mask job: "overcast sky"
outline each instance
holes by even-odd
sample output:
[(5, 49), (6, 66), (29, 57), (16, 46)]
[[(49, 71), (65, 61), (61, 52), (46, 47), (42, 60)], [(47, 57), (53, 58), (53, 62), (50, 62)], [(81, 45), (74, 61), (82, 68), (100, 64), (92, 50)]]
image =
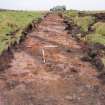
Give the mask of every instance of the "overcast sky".
[(60, 5), (66, 5), (67, 7), (67, 9), (72, 9), (87, 10), (105, 10), (105, 0), (0, 0), (0, 8), (9, 9), (18, 9), (33, 10), (47, 10), (53, 7), (53, 6)]

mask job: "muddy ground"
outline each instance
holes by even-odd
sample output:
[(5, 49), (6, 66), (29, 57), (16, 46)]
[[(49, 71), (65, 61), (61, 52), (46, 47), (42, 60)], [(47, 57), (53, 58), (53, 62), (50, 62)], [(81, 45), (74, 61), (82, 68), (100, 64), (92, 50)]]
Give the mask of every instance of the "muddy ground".
[(100, 80), (97, 78), (98, 74), (97, 70), (96, 69), (91, 63), (82, 61), (81, 58), (84, 54), (83, 48), (82, 44), (78, 42), (73, 38), (71, 36), (68, 32), (69, 31), (65, 30), (66, 24), (64, 24), (64, 19), (59, 16), (56, 14), (49, 14), (39, 25), (37, 31), (33, 31), (32, 33), (28, 34), (25, 40), (18, 46), (12, 49), (11, 52), (12, 59), (8, 60), (9, 64), (5, 70), (1, 70), (0, 75), (0, 105), (105, 105), (105, 87), (104, 83), (102, 84)]

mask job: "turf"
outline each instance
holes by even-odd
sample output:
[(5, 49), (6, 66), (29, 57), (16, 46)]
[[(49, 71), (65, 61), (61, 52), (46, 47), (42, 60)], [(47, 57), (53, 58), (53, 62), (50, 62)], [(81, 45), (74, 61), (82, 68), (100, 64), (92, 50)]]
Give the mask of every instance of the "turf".
[(100, 34), (95, 33), (87, 35), (87, 41), (92, 43), (96, 43), (105, 44), (105, 36), (104, 36)]
[(78, 17), (78, 16), (73, 19), (74, 20), (74, 24), (75, 24), (80, 27), (81, 31), (84, 32), (88, 32), (89, 30), (88, 29), (90, 25), (94, 23), (95, 19), (94, 17), (90, 16)]
[[(84, 33), (84, 32), (88, 34), (84, 36), (86, 36), (86, 41), (93, 43), (96, 43), (105, 44), (105, 22), (101, 22), (101, 21), (96, 22), (96, 18), (91, 14), (100, 13), (104, 13), (105, 11), (104, 12), (98, 11), (100, 12), (96, 11), (92, 12), (85, 11), (81, 12), (85, 15), (84, 16), (80, 16), (79, 13), (81, 11), (77, 11), (73, 10), (71, 11), (72, 10), (68, 11), (65, 13), (65, 16), (71, 19), (72, 19), (73, 23), (80, 27), (80, 31)], [(93, 31), (94, 32), (90, 33), (89, 26), (90, 28), (90, 25)]]
[(93, 28), (95, 31), (95, 33), (100, 34), (105, 36), (105, 22), (98, 22), (94, 24)]
[[(42, 13), (40, 12), (35, 12), (19, 11), (0, 11), (0, 53), (1, 55), (3, 51), (8, 48), (11, 44), (11, 43), (13, 44), (15, 42), (19, 42), (20, 38), (20, 37), (22, 34), (22, 30), (26, 27), (27, 27), (28, 24), (32, 22), (32, 20), (36, 20), (36, 22), (38, 18), (42, 16)], [(10, 33), (15, 31), (18, 30), (20, 31), (17, 31), (16, 35), (14, 38), (11, 34), (10, 36)]]

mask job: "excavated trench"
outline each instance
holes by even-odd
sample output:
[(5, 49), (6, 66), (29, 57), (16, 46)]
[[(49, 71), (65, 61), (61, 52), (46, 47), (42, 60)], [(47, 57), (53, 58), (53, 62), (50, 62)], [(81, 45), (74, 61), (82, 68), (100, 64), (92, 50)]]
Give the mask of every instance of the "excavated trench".
[(84, 55), (83, 46), (73, 38), (69, 35), (67, 30), (65, 30), (66, 24), (64, 24), (64, 19), (59, 16), (56, 14), (49, 14), (38, 26), (38, 30), (28, 34), (25, 40), (19, 45), (11, 50), (11, 54), (10, 58), (6, 57), (8, 59), (12, 58), (9, 62), (9, 66), (0, 72), (0, 105), (105, 105), (105, 85), (101, 83), (99, 79), (97, 78), (98, 74), (95, 67), (91, 65), (91, 63), (82, 61), (81, 58)]

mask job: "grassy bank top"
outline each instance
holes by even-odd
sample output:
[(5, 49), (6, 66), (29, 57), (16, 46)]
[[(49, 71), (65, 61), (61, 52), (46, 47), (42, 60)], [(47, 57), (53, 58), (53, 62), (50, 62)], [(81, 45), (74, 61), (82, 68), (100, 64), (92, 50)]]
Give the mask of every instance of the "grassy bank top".
[(21, 12), (17, 11), (19, 12), (13, 11), (0, 11), (0, 35), (5, 34), (9, 32), (18, 29), (16, 28), (21, 28), (22, 29), (23, 28), (33, 20), (37, 20), (37, 17), (38, 19), (41, 15), (41, 13), (39, 12)]
[[(23, 33), (21, 33), (24, 28), (27, 27), (28, 24), (32, 22), (32, 20), (36, 20), (37, 22), (38, 18), (42, 17), (43, 13), (44, 12), (37, 12), (31, 11), (33, 12), (23, 11), (0, 11), (0, 54), (12, 44), (10, 43), (15, 43), (16, 41), (18, 42), (22, 34)], [(15, 31), (18, 30), (15, 36), (14, 38), (13, 35), (10, 34), (10, 33)]]

